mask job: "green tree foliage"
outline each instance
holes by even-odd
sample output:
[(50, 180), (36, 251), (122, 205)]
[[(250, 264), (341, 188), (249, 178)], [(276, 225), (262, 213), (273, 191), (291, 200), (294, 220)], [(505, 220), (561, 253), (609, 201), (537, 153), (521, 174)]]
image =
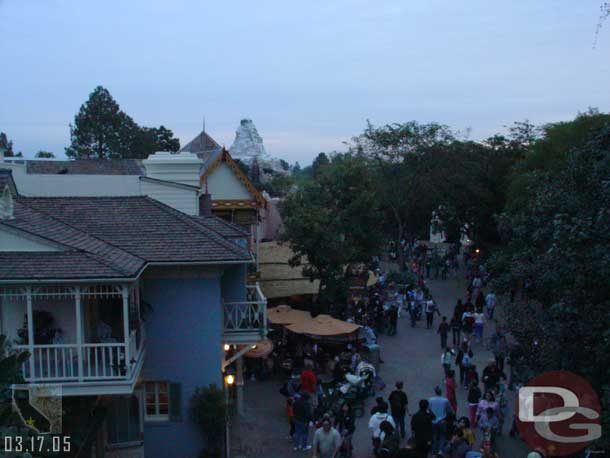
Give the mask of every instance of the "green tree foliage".
[(55, 158), (55, 156), (52, 152), (41, 150), (34, 156), (37, 158)]
[(71, 137), (71, 145), (66, 150), (66, 155), (73, 158), (84, 159), (92, 158), (99, 159), (134, 158), (144, 158), (156, 151), (177, 151), (179, 147), (179, 141), (173, 138), (172, 131), (162, 126), (158, 128), (140, 127), (132, 118), (122, 111), (107, 89), (99, 85), (90, 95), (88, 100), (83, 104), (70, 127)]
[(321, 152), (312, 163), (312, 170), (313, 178), (316, 179), (320, 176), (325, 167), (327, 167), (330, 163), (328, 156), (323, 152)]
[(286, 175), (278, 174), (273, 176), (269, 182), (263, 184), (262, 188), (269, 193), (270, 196), (275, 197), (285, 197), (294, 185), (295, 181), (291, 175)]
[(307, 257), (309, 266), (303, 273), (313, 279), (320, 279), (322, 293), (341, 290), (337, 285), (343, 277), (344, 267), (350, 263), (368, 262), (378, 251), (381, 238), (373, 235), (379, 226), (381, 216), (377, 209), (374, 191), (374, 175), (365, 156), (348, 154), (335, 154), (326, 166), (319, 168), (317, 178), (306, 184), (284, 199), (280, 206), (284, 227), (284, 240), (288, 242), (297, 256), (291, 261), (293, 265), (299, 265), (302, 257)]
[(201, 456), (205, 456), (211, 458), (220, 458), (222, 455), (225, 421), (228, 407), (225, 400), (224, 392), (215, 385), (210, 385), (207, 387), (201, 387), (196, 389), (190, 401), (190, 411), (193, 422), (200, 427), (201, 432), (206, 439), (207, 449)]
[(503, 183), (513, 161), (514, 156), (505, 145), (509, 141), (502, 137), (493, 138), (494, 147), (470, 141), (458, 140), (457, 135), (446, 126), (437, 123), (423, 124), (413, 121), (402, 124), (393, 124), (377, 128), (369, 123), (364, 133), (355, 139), (351, 147), (352, 152), (361, 152), (372, 159), (378, 176), (376, 180), (376, 193), (385, 215), (385, 234), (397, 241), (404, 237), (413, 238), (427, 238), (432, 211), (440, 210), (445, 230), (453, 240), (457, 240), (465, 224), (469, 225), (472, 239), (493, 240), (497, 238), (493, 216), (503, 208), (504, 200)]
[[(582, 114), (571, 122), (546, 126), (542, 137), (519, 167), (520, 173), (515, 179), (525, 178), (521, 183), (522, 196), (511, 195), (505, 212), (498, 221), (506, 245), (492, 258), (492, 268), (499, 274), (494, 287), (503, 292), (528, 286), (523, 297), (511, 305), (509, 318), (510, 330), (525, 351), (525, 365), (535, 372), (554, 369), (569, 370), (583, 375), (605, 400), (609, 401), (610, 359), (610, 296), (608, 285), (610, 272), (610, 120), (601, 123), (597, 114), (589, 114), (585, 120)], [(607, 415), (610, 405), (606, 404), (603, 429), (607, 448), (610, 428)], [(548, 160), (539, 161), (536, 155), (542, 155)]]
[(7, 134), (3, 132), (0, 132), (0, 148), (4, 153), (4, 157), (22, 157), (22, 152), (15, 153), (13, 149), (13, 141), (9, 140)]

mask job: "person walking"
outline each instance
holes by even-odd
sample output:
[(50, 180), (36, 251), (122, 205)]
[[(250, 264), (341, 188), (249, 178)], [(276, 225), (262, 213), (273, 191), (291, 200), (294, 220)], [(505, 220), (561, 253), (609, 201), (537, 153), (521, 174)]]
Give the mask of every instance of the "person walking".
[(469, 420), (471, 425), (475, 425), (478, 407), (480, 400), (481, 402), (482, 394), (477, 382), (474, 381), (470, 383), (467, 397), (468, 407)]
[(427, 329), (432, 328), (434, 316), (434, 313), (437, 313), (440, 317), (440, 312), (438, 309), (437, 305), (430, 295), (425, 303), (426, 323)]
[(455, 371), (450, 369), (447, 373), (445, 381), (445, 390), (446, 396), (452, 408), (453, 412), (457, 412), (456, 384), (455, 381)]
[(446, 419), (448, 414), (453, 413), (451, 405), (446, 397), (442, 396), (442, 389), (437, 385), (434, 390), (436, 394), (428, 400), (430, 410), (434, 414), (433, 427), (432, 450), (432, 454), (438, 454), (442, 450), (446, 441)]
[(495, 294), (491, 289), (486, 296), (485, 299), (486, 308), (488, 319), (493, 320), (494, 316), (494, 313), (497, 301), (497, 298)]
[(307, 444), (309, 432), (309, 424), (313, 419), (313, 412), (312, 407), (309, 401), (309, 394), (305, 391), (300, 397), (296, 399), (293, 405), (294, 419), (294, 429), (293, 440), (294, 450), (308, 450), (312, 448)]
[(450, 369), (451, 369), (451, 362), (453, 354), (452, 350), (448, 347), (446, 347), (445, 350), (441, 356), (441, 363), (445, 374), (445, 376)]
[(484, 325), (485, 315), (482, 308), (477, 308), (474, 314), (474, 334), (477, 341), (479, 343), (483, 342)]
[(435, 419), (435, 416), (430, 409), (428, 400), (423, 399), (419, 401), (419, 409), (417, 413), (412, 416), (411, 423), (411, 429), (413, 438), (415, 442), (415, 448), (419, 458), (427, 458), (429, 452), (431, 448), (434, 434), (433, 429), (433, 423)]
[(468, 349), (468, 346), (466, 342), (462, 343), (458, 352), (456, 356), (455, 363), (459, 368), (460, 384), (466, 388), (468, 384), (466, 375), (471, 364), (471, 359), (473, 355), (471, 350)]
[(389, 323), (387, 336), (395, 336), (397, 331), (398, 309), (398, 307), (393, 303), (390, 307), (388, 311), (388, 321)]
[(405, 417), (408, 412), (408, 398), (406, 394), (403, 390), (404, 385), (402, 381), (398, 381), (395, 385), (396, 389), (392, 391), (388, 399), (390, 404), (391, 414), (397, 425), (397, 428), (402, 438), (405, 438), (406, 434), (405, 429)]
[(394, 426), (388, 421), (383, 421), (380, 426), (381, 433), (380, 436), (380, 445), (375, 451), (376, 458), (393, 458), (395, 457), (400, 445), (400, 438)]
[(386, 403), (384, 403), (375, 414), (373, 414), (369, 420), (368, 425), (369, 429), (372, 433), (372, 441), (374, 449), (377, 450), (381, 443), (381, 432), (380, 426), (382, 422), (386, 421), (390, 423), (393, 427), (396, 427), (396, 424), (393, 418), (388, 412), (388, 407)]
[(447, 346), (447, 340), (449, 329), (449, 325), (447, 322), (447, 317), (443, 315), (441, 323), (439, 325), (437, 332), (440, 336), (441, 344), (441, 348), (446, 348)]
[(341, 437), (339, 433), (335, 428), (331, 426), (331, 422), (330, 417), (325, 416), (322, 422), (322, 426), (314, 432), (313, 447), (313, 458), (335, 458), (341, 445)]
[(461, 332), (462, 326), (461, 315), (454, 314), (451, 320), (450, 324), (452, 332), (452, 341), (455, 348), (460, 344)]
[(342, 449), (345, 453), (346, 458), (352, 457), (352, 439), (356, 428), (355, 423), (356, 419), (349, 403), (344, 403), (336, 419), (335, 426), (341, 435), (342, 439)]

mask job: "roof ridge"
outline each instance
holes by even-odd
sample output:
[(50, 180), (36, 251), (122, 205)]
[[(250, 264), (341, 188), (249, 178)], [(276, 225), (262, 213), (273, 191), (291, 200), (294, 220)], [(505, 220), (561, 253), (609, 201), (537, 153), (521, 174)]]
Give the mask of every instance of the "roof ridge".
[(190, 216), (147, 196), (144, 197), (149, 200), (149, 201), (166, 212), (171, 214), (179, 218), (184, 222), (199, 229), (203, 229), (206, 234), (214, 238), (214, 241), (219, 243), (224, 247), (230, 250), (235, 254), (240, 255), (244, 253), (248, 253), (248, 256), (251, 257), (250, 253), (233, 243), (228, 241), (224, 237), (200, 223)]
[(213, 218), (218, 221), (222, 224), (228, 227), (236, 230), (243, 233), (246, 237), (248, 234), (245, 229), (244, 229), (238, 225), (238, 224), (227, 221), (224, 219), (216, 215), (212, 214), (207, 216), (202, 216), (205, 218)]
[[(67, 223), (56, 218), (47, 212), (32, 208), (26, 204), (19, 202), (23, 199), (19, 198), (18, 202), (32, 212), (41, 214), (52, 219), (55, 222), (65, 226), (76, 232), (96, 241), (112, 248), (139, 260), (146, 263), (146, 260), (137, 255), (134, 254), (107, 241), (90, 234), (79, 229), (70, 224)], [(80, 248), (73, 246), (70, 247), (85, 253), (90, 253), (100, 257), (99, 254)], [(37, 198), (40, 199), (55, 199), (52, 197), (48, 198)]]

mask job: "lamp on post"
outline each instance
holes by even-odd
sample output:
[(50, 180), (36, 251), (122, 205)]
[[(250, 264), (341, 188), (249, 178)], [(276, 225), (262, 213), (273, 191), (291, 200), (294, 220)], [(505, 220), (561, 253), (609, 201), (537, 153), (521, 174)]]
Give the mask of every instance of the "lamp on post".
[(234, 386), (235, 382), (235, 377), (233, 373), (226, 371), (224, 377), (225, 404), (225, 458), (230, 458), (230, 415), (229, 408), (230, 404), (229, 399), (229, 390)]

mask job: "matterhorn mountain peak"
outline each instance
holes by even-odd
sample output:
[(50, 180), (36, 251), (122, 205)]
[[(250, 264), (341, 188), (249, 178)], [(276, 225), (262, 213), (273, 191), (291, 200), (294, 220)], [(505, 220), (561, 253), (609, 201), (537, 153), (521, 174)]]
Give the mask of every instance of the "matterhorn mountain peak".
[(232, 157), (249, 163), (255, 158), (259, 161), (268, 159), (268, 157), (264, 146), (262, 137), (259, 134), (252, 120), (246, 118), (241, 120), (236, 132), (235, 138), (229, 150)]
[(289, 174), (289, 170), (282, 167), (282, 160), (271, 157), (266, 153), (262, 138), (259, 134), (252, 120), (247, 118), (241, 120), (236, 132), (235, 138), (229, 150), (232, 158), (240, 161), (255, 169), (258, 181), (265, 182), (272, 178), (273, 174), (278, 174), (285, 175)]

